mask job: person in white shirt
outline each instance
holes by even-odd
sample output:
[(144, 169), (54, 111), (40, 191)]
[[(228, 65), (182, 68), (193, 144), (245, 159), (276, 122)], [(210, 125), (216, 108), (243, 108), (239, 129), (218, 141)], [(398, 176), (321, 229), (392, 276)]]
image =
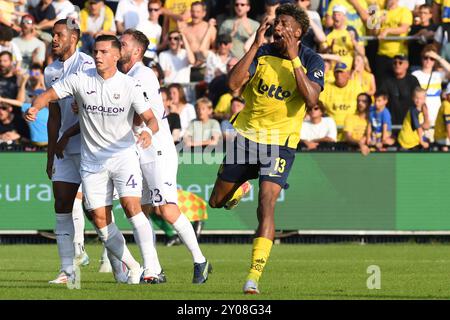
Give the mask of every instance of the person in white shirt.
[[(144, 213), (148, 215), (153, 212), (159, 215), (174, 227), (183, 242), (189, 250), (193, 258), (194, 266), (193, 283), (204, 283), (208, 277), (208, 273), (211, 269), (211, 264), (207, 261), (199, 247), (195, 232), (188, 218), (182, 214), (178, 206), (177, 179), (178, 159), (177, 152), (172, 137), (167, 119), (167, 115), (160, 92), (160, 88), (157, 77), (150, 68), (145, 66), (142, 61), (145, 52), (148, 47), (148, 39), (142, 32), (135, 30), (126, 30), (120, 38), (121, 46), (121, 65), (122, 71), (140, 81), (154, 113), (158, 120), (159, 130), (152, 138), (152, 144), (150, 148), (140, 150), (140, 163), (144, 179), (144, 187), (141, 202)], [(145, 282), (154, 283), (165, 282), (165, 278), (156, 256), (154, 263), (148, 266), (154, 270), (145, 269), (143, 278)]]
[(74, 5), (68, 0), (56, 0), (52, 2), (52, 6), (54, 7), (56, 15), (56, 19), (60, 20), (61, 19), (65, 19), (67, 18), (76, 11)]
[(51, 101), (58, 100), (73, 96), (79, 107), (79, 125), (81, 133), (81, 165), (80, 169), (86, 208), (91, 212), (97, 233), (107, 249), (117, 258), (125, 263), (129, 271), (128, 284), (139, 284), (142, 271), (141, 266), (133, 257), (125, 245), (125, 239), (112, 220), (111, 213), (113, 194), (113, 188), (117, 189), (121, 204), (132, 226), (135, 240), (145, 261), (155, 252), (152, 234), (152, 227), (142, 211), (140, 204), (142, 189), (142, 178), (135, 138), (131, 129), (135, 111), (144, 120), (146, 127), (139, 135), (137, 143), (141, 143), (144, 148), (150, 146), (152, 133), (160, 129), (139, 82), (117, 70), (117, 63), (120, 58), (120, 43), (116, 37), (111, 35), (102, 35), (97, 37), (93, 52), (96, 68), (74, 73), (58, 82), (34, 100), (33, 105), (25, 114), (26, 120), (34, 120), (37, 112)]
[(216, 46), (216, 52), (208, 50), (206, 57), (206, 67), (205, 80), (208, 84), (216, 77), (223, 74), (227, 74), (227, 64), (232, 57), (231, 52), (232, 44), (232, 40), (230, 34), (222, 34), (217, 37)]
[[(71, 105), (74, 99), (68, 98), (49, 104), (48, 139), (48, 147), (46, 172), (52, 183), (55, 201), (56, 223), (55, 232), (61, 264), (60, 272), (56, 279), (49, 282), (53, 284), (59, 284), (66, 283), (73, 274), (73, 261), (75, 257), (80, 261), (85, 260), (81, 264), (86, 263), (86, 255), (84, 251), (84, 240), (83, 236), (84, 226), (84, 218), (81, 201), (81, 195), (78, 191), (81, 180), (79, 171), (80, 159), (80, 135), (73, 136), (67, 143), (67, 147), (61, 160), (55, 157), (55, 147), (57, 142), (68, 128), (78, 122), (77, 117), (71, 112)], [(91, 57), (77, 51), (76, 46), (80, 36), (79, 29), (69, 28), (66, 18), (55, 22), (53, 29), (52, 53), (57, 59), (44, 69), (44, 80), (47, 88), (70, 74), (93, 68), (95, 63)], [(74, 232), (77, 227), (81, 232)], [(73, 221), (77, 221), (76, 226)]]
[(115, 19), (117, 28), (117, 31), (120, 35), (125, 29), (135, 28), (141, 23), (148, 20), (149, 15), (148, 8), (148, 0), (121, 0), (118, 4), (115, 15)]
[[(159, 62), (161, 67), (164, 72), (164, 81), (166, 84), (177, 83), (190, 83), (190, 75), (191, 67), (195, 62), (195, 56), (184, 36), (182, 32), (176, 31), (170, 32), (168, 37), (169, 43), (169, 50), (164, 51), (159, 54)], [(182, 44), (184, 44), (185, 49), (182, 48)]]
[(337, 138), (337, 129), (335, 121), (330, 117), (323, 117), (325, 112), (325, 108), (321, 102), (319, 101), (318, 105), (315, 106), (308, 110), (307, 116), (303, 122), (300, 136), (301, 140), (306, 146), (308, 150), (312, 150), (316, 149), (321, 143), (325, 142), (329, 143), (336, 142)]
[(162, 12), (161, 9), (162, 5), (160, 0), (154, 0), (148, 2), (148, 8), (149, 18), (146, 20), (141, 22), (137, 25), (136, 29), (144, 33), (149, 41), (148, 47), (144, 55), (144, 59), (158, 62), (158, 56), (157, 52), (160, 48), (160, 43), (162, 31), (162, 27), (158, 23), (159, 18)]
[(178, 83), (173, 83), (168, 86), (169, 93), (170, 97), (170, 113), (176, 113), (179, 115), (181, 127), (180, 133), (180, 137), (183, 136), (190, 122), (196, 118), (196, 114), (195, 107), (191, 104), (187, 102), (186, 95), (184, 90), (182, 86)]

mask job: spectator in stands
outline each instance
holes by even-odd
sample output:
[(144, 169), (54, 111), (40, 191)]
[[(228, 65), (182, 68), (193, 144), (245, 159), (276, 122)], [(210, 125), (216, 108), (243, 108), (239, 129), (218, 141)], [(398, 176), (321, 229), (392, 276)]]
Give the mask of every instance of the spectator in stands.
[(408, 57), (405, 55), (398, 55), (394, 57), (392, 66), (394, 76), (389, 76), (386, 78), (382, 79), (381, 86), (376, 85), (380, 90), (388, 93), (389, 99), (389, 103), (388, 108), (392, 117), (392, 125), (401, 125), (409, 108), (412, 104), (412, 96), (415, 88), (420, 86), (417, 78), (408, 73), (408, 66), (409, 68)]
[(35, 26), (38, 34), (38, 37), (42, 40), (47, 43), (52, 43), (52, 29), (55, 22), (57, 21), (55, 9), (52, 4), (53, 0), (41, 0), (41, 2), (34, 8), (30, 10), (30, 14), (35, 18), (36, 24)]
[(311, 4), (311, 0), (297, 0), (296, 2), (298, 6), (304, 9), (307, 13), (309, 17), (310, 23), (310, 27), (307, 32), (302, 38), (302, 44), (313, 49), (319, 48), (321, 44), (326, 42), (326, 36), (323, 30), (322, 24), (320, 16), (317, 11), (310, 10)]
[(178, 21), (186, 22), (190, 21), (191, 17), (191, 7), (192, 3), (196, 2), (198, 0), (166, 0), (164, 3), (163, 13), (164, 17), (163, 26), (163, 35), (166, 35), (172, 31), (174, 31), (178, 29), (177, 23)]
[(7, 144), (12, 144), (18, 141), (21, 137), (19, 133), (18, 133), (14, 124), (14, 119), (15, 115), (12, 113), (13, 108), (7, 104), (1, 103), (0, 106), (0, 144), (6, 143)]
[(363, 92), (365, 92), (371, 96), (375, 95), (376, 89), (376, 83), (375, 78), (371, 71), (369, 63), (366, 57), (360, 54), (356, 54), (353, 61), (353, 68), (351, 78), (356, 81), (361, 85)]
[(216, 24), (215, 19), (210, 19), (209, 22), (204, 21), (206, 14), (206, 6), (202, 1), (197, 1), (191, 4), (191, 23), (180, 22), (180, 24), (184, 25), (184, 34), (191, 49), (195, 56), (196, 61), (191, 70), (191, 81), (194, 82), (204, 80), (205, 76), (205, 64), (207, 56), (207, 52), (216, 41), (217, 30), (215, 26)]
[(354, 52), (364, 56), (364, 47), (358, 42), (359, 40), (357, 32), (353, 27), (347, 26), (346, 21), (346, 8), (341, 5), (336, 5), (333, 9), (332, 17), (333, 21), (332, 29), (328, 33), (326, 37), (326, 42), (322, 48), (324, 52), (335, 54), (340, 56), (342, 62), (349, 66), (353, 66), (353, 60)]
[(328, 5), (325, 16), (325, 27), (330, 29), (333, 25), (333, 21), (332, 17), (333, 13), (333, 8), (337, 5), (345, 7), (346, 11), (347, 25), (354, 28), (359, 36), (366, 36), (366, 26), (368, 17), (368, 6), (366, 1), (354, 0), (331, 0)]
[[(445, 72), (434, 70), (437, 64), (436, 58), (442, 60), (437, 53), (437, 48), (433, 45), (428, 45), (421, 51), (422, 63), (422, 68), (413, 72), (412, 75), (416, 77), (422, 89), (426, 90), (427, 95), (426, 98), (426, 103), (429, 117), (430, 127), (434, 127), (437, 115), (441, 105), (442, 83), (447, 81), (447, 73), (450, 69)], [(432, 142), (434, 134), (431, 128), (425, 132), (426, 137)], [(450, 66), (446, 61), (444, 65)]]
[(307, 150), (314, 150), (318, 148), (321, 144), (325, 144), (334, 143), (337, 141), (337, 130), (335, 121), (330, 117), (325, 116), (325, 108), (322, 102), (319, 101), (318, 105), (315, 106), (309, 109), (307, 115), (304, 120), (302, 125), (300, 137), (302, 143), (306, 146)]
[(206, 98), (201, 98), (197, 100), (195, 108), (196, 112), (196, 118), (190, 122), (183, 136), (183, 142), (186, 147), (198, 147), (215, 146), (217, 145), (222, 134), (219, 122), (215, 119), (211, 119), (213, 108), (211, 101)]
[(264, 14), (263, 14), (257, 18), (257, 21), (260, 23), (267, 17), (269, 21), (273, 21), (275, 18), (275, 10), (279, 7), (280, 3), (280, 0), (265, 0), (265, 5)]
[(432, 7), (432, 11), (433, 19), (436, 24), (446, 23), (450, 23), (450, 14), (449, 5), (447, 1), (445, 0), (433, 0)]
[(161, 87), (164, 83), (164, 73), (159, 63), (154, 61), (151, 61), (148, 66), (152, 69), (156, 76)]
[(380, 29), (374, 28), (372, 29), (378, 37), (379, 41), (379, 45), (375, 63), (376, 67), (375, 74), (378, 88), (381, 83), (391, 72), (390, 66), (392, 66), (393, 58), (398, 55), (408, 55), (408, 49), (406, 41), (398, 40), (382, 40), (386, 37), (391, 36), (407, 36), (409, 29), (413, 22), (413, 17), (411, 12), (406, 8), (398, 5), (398, 0), (389, 0), (387, 3), (387, 12), (385, 17), (382, 21)]
[(180, 118), (179, 114), (174, 112), (170, 112), (170, 107), (172, 102), (170, 98), (169, 90), (165, 87), (161, 87), (161, 94), (167, 117), (167, 122), (168, 120), (170, 130), (173, 138), (174, 143), (178, 143), (181, 139), (180, 133), (181, 131), (181, 125)]
[(33, 16), (27, 14), (22, 17), (20, 26), (21, 28), (21, 34), (13, 39), (12, 43), (18, 47), (22, 56), (22, 63), (21, 67), (24, 72), (27, 72), (32, 64), (37, 63), (43, 65), (45, 58), (46, 50), (45, 43), (36, 37), (35, 24)]
[[(229, 120), (223, 120), (220, 125), (221, 125), (221, 129), (224, 142), (225, 141), (233, 141), (237, 134), (237, 132)], [(245, 106), (245, 101), (240, 97), (233, 97), (231, 101), (231, 112), (233, 116), (239, 113)]]
[[(190, 82), (190, 73), (191, 67), (195, 62), (195, 58), (194, 54), (190, 48), (189, 44), (186, 40), (184, 34), (184, 30), (170, 32), (168, 39), (169, 39), (169, 50), (164, 51), (159, 54), (159, 62), (164, 73), (165, 84), (176, 83), (180, 83), (185, 84)], [(184, 49), (182, 48), (182, 44), (184, 44)]]
[(413, 105), (409, 107), (403, 123), (402, 128), (399, 134), (398, 141), (403, 151), (404, 150), (409, 150), (428, 149), (430, 144), (426, 140), (424, 133), (429, 127), (427, 107), (425, 103), (426, 99), (426, 91), (418, 86), (414, 91), (413, 96)]
[(450, 84), (448, 84), (445, 93), (445, 98), (442, 102), (441, 108), (440, 109), (435, 123), (434, 138), (435, 141), (442, 151), (448, 152), (450, 144)]
[(421, 37), (421, 39), (416, 41), (408, 41), (409, 62), (411, 70), (414, 71), (420, 68), (421, 64), (421, 53), (426, 44), (430, 44), (433, 40), (434, 34), (438, 26), (432, 22), (432, 17), (431, 6), (427, 4), (424, 4), (419, 7), (419, 11), (418, 19), (419, 17), (419, 22), (411, 27), (409, 34), (410, 36), (414, 36)]
[(121, 0), (118, 4), (117, 9), (115, 13), (116, 29), (119, 34), (123, 33), (127, 29), (134, 29), (141, 23), (147, 20), (149, 16), (148, 5), (148, 0)]
[(169, 95), (171, 104), (170, 105), (170, 113), (176, 113), (179, 115), (181, 127), (180, 133), (180, 137), (184, 137), (183, 136), (190, 122), (196, 118), (196, 113), (195, 109), (193, 105), (187, 102), (186, 98), (185, 93), (182, 86), (177, 83), (169, 85), (168, 90), (169, 88)]
[(379, 151), (385, 151), (387, 146), (392, 146), (395, 142), (391, 135), (392, 131), (392, 125), (391, 116), (389, 111), (386, 107), (388, 103), (388, 93), (380, 91), (375, 94), (375, 104), (369, 108), (369, 126), (370, 138), (369, 145), (374, 146)]
[(0, 20), (0, 26), (4, 27), (2, 26), (8, 27), (13, 29), (17, 32), (20, 32), (20, 29), (15, 22), (15, 18), (14, 14), (16, 13), (14, 1), (6, 0), (0, 0), (0, 13), (1, 11)]
[(67, 0), (56, 0), (52, 2), (52, 4), (55, 10), (57, 20), (64, 19), (65, 19), (71, 14), (75, 12), (75, 8), (71, 1)]
[(114, 20), (114, 12), (107, 6), (106, 6), (103, 0), (89, 0), (86, 7), (81, 10), (80, 15), (80, 24), (81, 40), (82, 44), (81, 51), (87, 54), (91, 54), (93, 49), (95, 38), (100, 35), (105, 34), (115, 35), (116, 31), (116, 26)]
[(371, 100), (371, 97), (365, 93), (360, 93), (357, 98), (357, 110), (355, 114), (350, 114), (345, 118), (344, 131), (344, 141), (351, 146), (357, 146), (363, 155), (367, 155), (370, 151), (368, 144), (370, 140), (369, 131), (368, 112)]
[[(30, 130), (30, 136), (31, 144), (38, 147), (44, 147), (48, 145), (47, 125), (48, 119), (49, 114), (48, 107), (46, 107), (37, 114), (36, 121), (28, 122)], [(29, 97), (31, 98), (31, 102), (24, 103), (21, 108), (23, 115), (30, 108), (34, 99), (39, 95), (45, 91), (45, 89), (37, 89), (29, 93)]]
[(206, 63), (206, 69), (205, 80), (208, 84), (216, 77), (222, 75), (227, 74), (227, 64), (232, 57), (231, 52), (232, 44), (232, 40), (230, 35), (226, 34), (222, 34), (217, 37), (216, 44), (216, 52), (208, 50), (207, 54)]
[(0, 26), (0, 52), (5, 51), (7, 51), (11, 53), (13, 58), (13, 63), (15, 67), (18, 71), (21, 67), (22, 60), (22, 56), (20, 50), (15, 43), (12, 42), (13, 36), (14, 36), (13, 31), (12, 29), (8, 27)]
[[(227, 74), (223, 74), (215, 77), (210, 83), (208, 87), (208, 97), (213, 103), (216, 107), (214, 112), (218, 112), (217, 106), (220, 100), (223, 95), (228, 94), (228, 100), (223, 103), (225, 110), (228, 110), (233, 94), (229, 92), (230, 90), (228, 86), (228, 74), (232, 68), (236, 65), (239, 60), (233, 56), (227, 63)], [(224, 112), (230, 112), (226, 111)]]
[(244, 47), (245, 43), (258, 28), (259, 27), (259, 23), (247, 17), (247, 15), (250, 10), (250, 0), (234, 0), (234, 9), (236, 16), (235, 18), (228, 19), (224, 21), (219, 30), (219, 34), (228, 34), (232, 37), (233, 43), (232, 49), (231, 51), (233, 55), (239, 59), (245, 54)]
[(342, 127), (347, 116), (355, 113), (357, 105), (357, 96), (363, 92), (361, 86), (357, 81), (350, 79), (351, 75), (349, 67), (344, 63), (337, 63), (334, 69), (334, 82), (327, 83), (323, 91), (320, 95), (320, 100), (324, 104), (327, 114), (333, 118), (338, 128), (338, 141), (343, 141)]
[[(12, 55), (9, 51), (0, 52), (0, 96), (4, 98), (13, 99), (18, 99), (19, 80), (15, 73), (17, 72), (14, 68), (12, 59)], [(14, 108), (13, 112), (14, 114), (14, 125), (20, 135), (25, 138), (29, 138), (29, 129), (21, 115), (19, 108)]]
[(148, 3), (149, 18), (138, 25), (136, 29), (144, 33), (149, 41), (149, 45), (144, 55), (144, 62), (146, 65), (153, 61), (158, 61), (158, 51), (162, 49), (160, 44), (162, 32), (162, 28), (159, 24), (159, 19), (162, 12), (162, 5), (161, 0), (150, 0)]

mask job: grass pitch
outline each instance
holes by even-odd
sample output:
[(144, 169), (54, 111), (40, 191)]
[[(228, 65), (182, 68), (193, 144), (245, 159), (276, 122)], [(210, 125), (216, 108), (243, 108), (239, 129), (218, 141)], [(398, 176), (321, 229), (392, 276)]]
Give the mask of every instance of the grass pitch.
[[(87, 244), (87, 251), (91, 260), (90, 265), (81, 269), (81, 290), (69, 290), (65, 285), (50, 285), (46, 283), (57, 275), (59, 262), (56, 245), (0, 245), (0, 299), (150, 299), (191, 300), (218, 299), (222, 300), (247, 299), (251, 300), (268, 299), (395, 299), (450, 299), (450, 246), (442, 244), (405, 244), (381, 245), (369, 244), (297, 245), (287, 244), (275, 245), (260, 283), (261, 296), (245, 296), (240, 292), (250, 264), (251, 245), (226, 245), (211, 244), (201, 246), (207, 258), (212, 262), (213, 272), (205, 285), (191, 285), (193, 267), (190, 255), (184, 246), (168, 247), (158, 245), (160, 260), (168, 279), (167, 283), (159, 285), (128, 285), (115, 283), (111, 274), (98, 274), (99, 260), (102, 247), (98, 244)], [(367, 289), (367, 279), (371, 276), (367, 272), (367, 268), (372, 265), (378, 265), (381, 271), (381, 289)], [(140, 256), (136, 245), (130, 245), (130, 249), (136, 258)]]

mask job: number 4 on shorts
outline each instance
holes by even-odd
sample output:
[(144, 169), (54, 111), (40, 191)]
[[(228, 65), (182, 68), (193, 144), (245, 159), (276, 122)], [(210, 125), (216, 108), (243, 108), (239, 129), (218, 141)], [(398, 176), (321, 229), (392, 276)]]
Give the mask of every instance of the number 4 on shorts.
[(134, 176), (133, 178), (134, 175), (131, 175), (126, 184), (126, 186), (132, 186), (130, 187), (134, 188), (138, 185), (137, 184), (134, 180)]

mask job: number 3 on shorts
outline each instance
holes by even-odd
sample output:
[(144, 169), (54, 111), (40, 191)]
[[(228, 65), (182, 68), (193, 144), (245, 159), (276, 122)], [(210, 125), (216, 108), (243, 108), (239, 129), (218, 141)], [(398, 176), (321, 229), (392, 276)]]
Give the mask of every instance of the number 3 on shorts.
[(132, 186), (130, 187), (134, 188), (138, 185), (137, 184), (134, 180), (134, 175), (131, 175), (126, 184), (126, 186)]

